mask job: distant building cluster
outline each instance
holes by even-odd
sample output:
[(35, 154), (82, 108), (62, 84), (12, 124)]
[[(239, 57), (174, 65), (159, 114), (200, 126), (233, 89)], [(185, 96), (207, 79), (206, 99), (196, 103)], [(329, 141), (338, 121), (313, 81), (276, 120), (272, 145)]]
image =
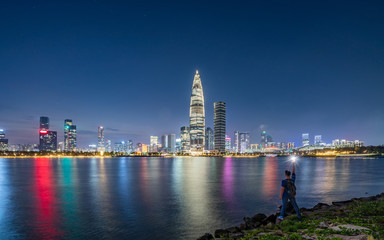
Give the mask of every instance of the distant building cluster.
[(77, 128), (71, 119), (64, 119), (64, 137), (63, 141), (58, 142), (57, 135), (57, 131), (50, 130), (50, 125), (49, 118), (45, 116), (40, 117), (39, 134), (39, 144), (15, 144), (9, 145), (8, 141), (5, 137), (5, 131), (0, 128), (0, 151), (36, 151), (69, 152), (114, 152), (118, 154), (122, 154), (139, 153), (140, 154), (153, 153), (176, 154), (174, 153), (197, 155), (205, 153), (223, 154), (228, 153), (242, 154), (253, 153), (262, 153), (289, 152), (295, 149), (301, 151), (329, 148), (358, 147), (364, 146), (363, 142), (359, 140), (352, 141), (335, 139), (330, 143), (323, 142), (322, 135), (315, 135), (311, 144), (309, 133), (303, 133), (301, 136), (302, 141), (301, 146), (295, 146), (295, 142), (275, 142), (265, 129), (261, 130), (260, 140), (256, 140), (257, 143), (251, 143), (251, 134), (247, 131), (234, 131), (232, 139), (227, 133), (226, 124), (226, 103), (220, 101), (214, 102), (213, 109), (213, 128), (206, 126), (204, 94), (200, 74), (196, 71), (193, 81), (189, 109), (189, 125), (180, 127), (180, 137), (173, 133), (165, 134), (161, 136), (150, 136), (149, 144), (139, 142), (134, 144), (133, 140), (125, 140), (116, 142), (112, 145), (112, 141), (105, 138), (103, 125), (98, 127), (96, 144), (91, 144), (86, 148), (79, 148), (77, 141)]

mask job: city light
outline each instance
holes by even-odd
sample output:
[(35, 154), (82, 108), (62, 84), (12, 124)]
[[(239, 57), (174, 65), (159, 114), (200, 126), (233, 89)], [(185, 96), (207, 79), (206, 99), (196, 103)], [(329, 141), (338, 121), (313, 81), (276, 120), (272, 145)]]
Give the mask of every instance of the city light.
[(291, 155), (289, 158), (289, 160), (293, 163), (295, 163), (297, 160), (298, 159), (296, 155)]
[(40, 130), (39, 133), (43, 134), (47, 134), (49, 132), (46, 130)]

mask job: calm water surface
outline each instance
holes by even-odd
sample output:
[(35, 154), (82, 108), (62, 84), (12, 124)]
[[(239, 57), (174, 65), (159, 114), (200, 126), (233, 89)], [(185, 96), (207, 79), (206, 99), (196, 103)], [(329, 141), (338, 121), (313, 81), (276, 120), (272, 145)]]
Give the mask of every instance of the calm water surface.
[[(284, 170), (290, 166), (286, 158), (181, 158), (30, 158), (10, 159), (0, 158), (0, 239), (186, 239), (194, 239), (207, 232), (213, 232), (215, 229), (239, 224), (244, 216), (251, 216), (257, 212), (273, 213), (279, 205), (278, 195)], [(362, 196), (378, 194), (384, 191), (384, 159), (329, 159), (301, 158), (297, 170), (297, 200), (300, 207), (309, 207), (319, 202), (328, 202)]]

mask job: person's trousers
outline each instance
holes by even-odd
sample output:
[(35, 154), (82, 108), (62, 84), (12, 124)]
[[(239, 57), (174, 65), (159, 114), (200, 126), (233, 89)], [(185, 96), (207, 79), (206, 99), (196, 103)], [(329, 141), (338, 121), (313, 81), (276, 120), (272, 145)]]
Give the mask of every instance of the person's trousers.
[(300, 210), (296, 202), (296, 201), (295, 197), (283, 197), (282, 200), (282, 206), (281, 210), (280, 217), (284, 218), (284, 216), (288, 202), (288, 200), (290, 201), (292, 205), (296, 212), (299, 219), (301, 218)]

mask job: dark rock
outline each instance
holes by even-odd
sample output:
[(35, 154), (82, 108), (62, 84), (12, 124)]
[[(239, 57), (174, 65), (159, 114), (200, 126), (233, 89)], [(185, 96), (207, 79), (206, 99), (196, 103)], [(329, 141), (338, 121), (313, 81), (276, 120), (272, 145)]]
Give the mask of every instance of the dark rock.
[(255, 221), (254, 218), (244, 217), (243, 220), (244, 218), (245, 225), (245, 229), (249, 230), (257, 228), (261, 225), (261, 221)]
[(229, 236), (229, 234), (226, 230), (222, 229), (217, 229), (214, 234), (215, 238), (219, 238), (223, 237), (225, 238)]
[(245, 230), (246, 229), (246, 225), (244, 224), (240, 224), (239, 228), (241, 229), (239, 230)]
[(238, 233), (229, 233), (229, 238), (232, 239), (237, 239), (245, 237), (243, 236), (245, 235), (241, 232), (236, 232)]
[(353, 203), (353, 200), (348, 200), (344, 201), (332, 202), (332, 205), (339, 206), (339, 207), (349, 205)]
[(207, 233), (205, 233), (205, 234), (197, 239), (198, 240), (210, 240), (215, 238), (211, 235), (213, 234)]
[(267, 216), (265, 214), (259, 213), (257, 214), (256, 215), (252, 217), (252, 220), (256, 222), (260, 222), (266, 218)]
[(269, 223), (275, 223), (276, 221), (277, 215), (273, 214), (267, 217), (262, 221), (262, 225), (267, 225)]
[(227, 232), (232, 233), (236, 233), (241, 232), (240, 228), (236, 227), (232, 227), (225, 229)]
[(319, 203), (315, 205), (311, 210), (312, 211), (321, 210), (328, 209), (330, 206), (327, 204), (323, 203)]

